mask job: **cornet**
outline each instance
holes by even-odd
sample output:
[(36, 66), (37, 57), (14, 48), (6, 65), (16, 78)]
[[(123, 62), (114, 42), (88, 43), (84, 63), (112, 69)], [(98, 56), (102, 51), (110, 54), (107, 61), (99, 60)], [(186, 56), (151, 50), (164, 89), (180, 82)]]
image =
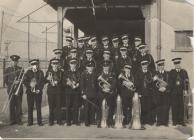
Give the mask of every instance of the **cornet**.
[(133, 82), (128, 79), (122, 74), (121, 73), (118, 77), (118, 79), (123, 79), (124, 80), (123, 85), (127, 88), (132, 91), (135, 91), (135, 87)]
[(102, 76), (101, 74), (98, 78), (99, 82), (99, 86), (102, 90), (102, 91), (106, 93), (110, 93), (111, 94), (112, 93), (111, 88), (111, 84), (102, 77)]
[(56, 86), (57, 85), (57, 81), (55, 80), (54, 80), (52, 72), (49, 72), (48, 77), (49, 80), (52, 86)]
[(165, 88), (165, 90), (168, 85), (168, 83), (164, 81), (164, 80), (160, 78), (156, 75), (156, 76), (153, 77), (153, 80), (156, 81), (156, 86), (161, 92), (161, 89)]
[(80, 84), (72, 80), (69, 79), (71, 78), (67, 78), (67, 82), (69, 86), (73, 89), (77, 88), (79, 85)]

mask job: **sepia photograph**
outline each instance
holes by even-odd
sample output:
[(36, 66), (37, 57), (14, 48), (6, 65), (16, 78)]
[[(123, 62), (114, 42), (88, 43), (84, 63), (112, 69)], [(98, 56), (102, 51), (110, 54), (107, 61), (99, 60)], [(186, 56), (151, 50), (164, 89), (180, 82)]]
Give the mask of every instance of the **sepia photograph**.
[(0, 140), (194, 140), (193, 120), (194, 80), (194, 0), (0, 0)]

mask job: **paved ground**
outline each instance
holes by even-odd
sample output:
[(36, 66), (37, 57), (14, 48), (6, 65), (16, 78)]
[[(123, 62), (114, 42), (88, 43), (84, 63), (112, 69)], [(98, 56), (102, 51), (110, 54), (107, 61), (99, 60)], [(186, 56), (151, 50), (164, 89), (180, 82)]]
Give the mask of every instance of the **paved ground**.
[[(7, 114), (3, 113), (0, 113), (0, 136), (4, 138), (4, 139), (13, 138), (19, 138), (17, 139), (24, 138), (32, 139), (37, 138), (47, 138), (52, 139), (57, 138), (57, 139), (61, 138), (69, 140), (81, 139), (84, 140), (88, 139), (89, 140), (97, 139), (102, 140), (111, 140), (109, 139), (116, 140), (162, 140), (185, 140), (191, 136), (191, 134), (192, 130), (190, 124), (186, 127), (179, 126), (173, 127), (174, 126), (164, 127), (155, 127), (157, 126), (150, 127), (148, 126), (146, 130), (141, 130), (119, 129), (121, 130), (105, 128), (105, 129), (102, 128), (100, 129), (95, 126), (88, 127), (82, 126), (70, 126), (72, 127), (53, 125), (55, 126), (48, 126), (47, 119), (48, 121), (48, 106), (46, 106), (42, 108), (43, 114), (43, 120), (45, 125), (41, 127), (40, 127), (35, 124), (35, 125), (31, 127), (27, 127), (27, 122), (26, 124), (27, 116), (25, 113), (23, 119), (24, 123), (21, 127), (16, 125), (12, 126), (8, 126), (7, 123)], [(6, 94), (0, 94), (0, 108), (1, 110), (3, 104), (5, 101)], [(36, 112), (34, 112), (34, 116), (36, 116)]]

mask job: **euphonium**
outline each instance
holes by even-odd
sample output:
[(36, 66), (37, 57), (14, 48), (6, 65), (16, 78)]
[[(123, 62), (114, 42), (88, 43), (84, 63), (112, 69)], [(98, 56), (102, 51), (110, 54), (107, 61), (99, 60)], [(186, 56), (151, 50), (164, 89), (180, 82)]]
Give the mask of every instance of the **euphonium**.
[(123, 83), (125, 87), (127, 87), (129, 90), (134, 91), (135, 91), (135, 87), (133, 82), (128, 79), (122, 74), (121, 74), (117, 77), (120, 79), (122, 79), (126, 82)]
[(136, 129), (137, 130), (142, 129), (141, 124), (140, 118), (141, 112), (141, 106), (138, 94), (139, 93), (135, 92), (133, 98), (132, 102), (133, 101), (132, 105), (133, 103), (132, 108), (132, 116), (131, 125), (131, 129)]
[(112, 93), (111, 88), (111, 84), (102, 77), (102, 76), (101, 74), (98, 78), (99, 82), (99, 86), (102, 90), (103, 92), (108, 93)]
[(117, 107), (116, 105), (115, 121), (115, 128), (120, 129), (122, 128), (123, 117), (122, 108), (122, 103), (121, 98), (118, 94), (116, 102)]
[(101, 108), (102, 112), (101, 122), (101, 126), (102, 128), (106, 128), (107, 127), (107, 123), (108, 111), (109, 110), (107, 104), (106, 99), (103, 99)]

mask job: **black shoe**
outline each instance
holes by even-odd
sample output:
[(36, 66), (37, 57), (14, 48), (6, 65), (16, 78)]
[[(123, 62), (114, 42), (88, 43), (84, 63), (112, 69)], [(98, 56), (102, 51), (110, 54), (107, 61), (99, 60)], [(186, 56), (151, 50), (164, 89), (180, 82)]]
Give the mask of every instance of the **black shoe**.
[(87, 127), (91, 126), (89, 124), (85, 124), (86, 128)]
[(23, 125), (23, 123), (21, 122), (17, 122), (18, 125)]
[(28, 123), (27, 126), (32, 126), (33, 124), (32, 123)]
[(71, 123), (67, 123), (67, 126), (71, 126)]
[(64, 124), (61, 122), (57, 122), (57, 124), (61, 126), (62, 125)]
[(10, 122), (9, 125), (15, 125), (17, 123), (15, 122)]
[(54, 124), (55, 123), (51, 122), (50, 121), (49, 126), (53, 126)]
[(43, 126), (43, 123), (38, 123), (39, 126)]
[(184, 123), (181, 123), (182, 126), (188, 126)]

